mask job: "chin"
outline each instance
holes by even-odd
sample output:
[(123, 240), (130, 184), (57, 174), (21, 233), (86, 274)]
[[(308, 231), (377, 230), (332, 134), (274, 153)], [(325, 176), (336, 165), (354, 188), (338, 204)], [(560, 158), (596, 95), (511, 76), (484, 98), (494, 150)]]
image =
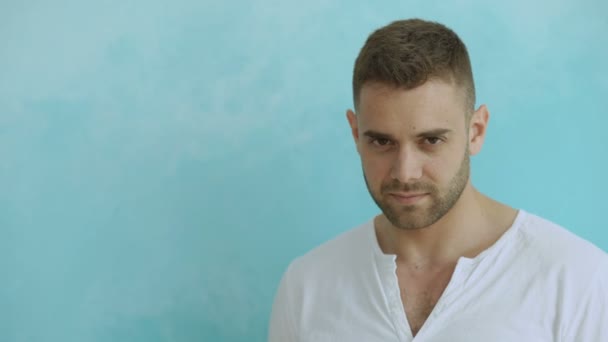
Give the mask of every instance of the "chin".
[(403, 214), (399, 216), (398, 223), (400, 224), (395, 226), (401, 229), (413, 230), (414, 229), (421, 229), (429, 226), (428, 216), (422, 218), (420, 214)]

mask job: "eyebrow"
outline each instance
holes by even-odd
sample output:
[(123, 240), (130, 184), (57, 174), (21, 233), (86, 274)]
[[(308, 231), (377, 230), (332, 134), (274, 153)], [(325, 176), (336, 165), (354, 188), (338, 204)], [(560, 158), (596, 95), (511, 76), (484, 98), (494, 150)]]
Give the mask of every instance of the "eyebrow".
[(437, 128), (439, 129), (434, 129), (417, 134), (417, 137), (422, 137), (439, 136), (444, 135), (453, 131), (451, 129), (443, 128)]
[[(437, 128), (439, 129), (434, 129), (418, 133), (415, 137), (431, 137), (444, 135), (453, 131), (451, 129), (443, 128)], [(363, 135), (373, 138), (381, 139), (396, 140), (392, 135), (371, 130), (368, 130), (363, 133)]]
[(371, 130), (366, 130), (363, 135), (366, 136), (373, 138), (382, 139), (394, 140), (393, 136), (392, 135), (379, 132)]

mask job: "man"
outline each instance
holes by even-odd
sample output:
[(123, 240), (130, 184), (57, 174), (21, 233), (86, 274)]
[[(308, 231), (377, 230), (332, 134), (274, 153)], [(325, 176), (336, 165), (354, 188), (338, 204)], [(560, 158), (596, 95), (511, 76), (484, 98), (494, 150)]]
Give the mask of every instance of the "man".
[(481, 151), (490, 115), (485, 105), (475, 108), (475, 93), (471, 68), (466, 47), (454, 32), (441, 24), (413, 19), (394, 22), (370, 34), (355, 63), (353, 80), (354, 110), (346, 113), (361, 161), (366, 185), (381, 214), (298, 258), (290, 264), (281, 281), (274, 302), (269, 334), (270, 342), (301, 341), (448, 341), (453, 342), (500, 341), (608, 341), (608, 256), (601, 250), (553, 223), (527, 212), (511, 208), (480, 193), (471, 185), (469, 157)]

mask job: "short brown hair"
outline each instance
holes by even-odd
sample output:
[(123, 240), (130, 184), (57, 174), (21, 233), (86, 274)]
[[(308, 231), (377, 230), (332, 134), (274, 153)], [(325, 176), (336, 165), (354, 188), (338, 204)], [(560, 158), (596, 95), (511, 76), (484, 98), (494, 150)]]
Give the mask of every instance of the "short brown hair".
[(373, 32), (368, 38), (361, 50), (356, 60), (353, 75), (353, 95), (355, 108), (357, 107), (361, 88), (366, 82), (376, 82), (406, 89), (412, 89), (423, 84), (428, 80), (434, 78), (443, 80), (463, 87), (465, 91), (467, 111), (473, 110), (475, 103), (475, 90), (470, 61), (466, 47), (457, 34), (447, 27), (439, 23), (416, 19), (395, 21)]

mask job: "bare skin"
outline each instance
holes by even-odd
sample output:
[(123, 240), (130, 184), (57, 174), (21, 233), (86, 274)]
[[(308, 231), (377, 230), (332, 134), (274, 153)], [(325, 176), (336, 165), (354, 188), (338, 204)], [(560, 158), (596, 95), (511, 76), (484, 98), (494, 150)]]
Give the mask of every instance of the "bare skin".
[(383, 212), (374, 219), (378, 242), (383, 253), (396, 255), (397, 276), (403, 305), (413, 336), (417, 334), (447, 287), (459, 258), (463, 256), (473, 258), (496, 242), (512, 224), (517, 214), (516, 210), (500, 203), (478, 192), (470, 182), (468, 156), (477, 154), (483, 145), (489, 116), (487, 108), (483, 105), (468, 115), (462, 90), (453, 84), (440, 80), (430, 80), (419, 87), (407, 90), (376, 83), (362, 86), (356, 115), (352, 110), (347, 111), (347, 116), (362, 164), (368, 190)]
[(446, 265), (437, 267), (437, 269), (430, 269), (422, 270), (413, 268), (408, 265), (399, 265), (397, 269), (397, 274), (399, 282), (401, 298), (409, 325), (413, 336), (415, 337), (431, 313), (448, 284), (454, 269), (454, 265)]
[[(440, 238), (432, 235), (442, 234), (441, 227), (428, 228), (424, 233), (407, 234), (390, 226), (384, 215), (378, 215), (375, 219), (376, 234), (381, 248), (384, 253), (397, 255), (397, 268), (396, 273), (400, 289), (402, 303), (413, 335), (417, 334), (430, 314), (449, 283), (459, 257), (463, 256), (473, 258), (496, 242), (512, 224), (517, 214), (516, 210), (495, 201), (481, 194), (471, 187), (470, 190), (485, 209), (480, 209), (477, 220), (473, 220), (469, 212), (468, 222), (479, 221), (477, 228), (465, 229), (460, 230), (467, 239), (450, 238), (450, 240)], [(435, 253), (423, 254), (417, 247), (424, 245), (433, 245), (436, 240), (445, 243), (444, 247), (436, 246)]]

